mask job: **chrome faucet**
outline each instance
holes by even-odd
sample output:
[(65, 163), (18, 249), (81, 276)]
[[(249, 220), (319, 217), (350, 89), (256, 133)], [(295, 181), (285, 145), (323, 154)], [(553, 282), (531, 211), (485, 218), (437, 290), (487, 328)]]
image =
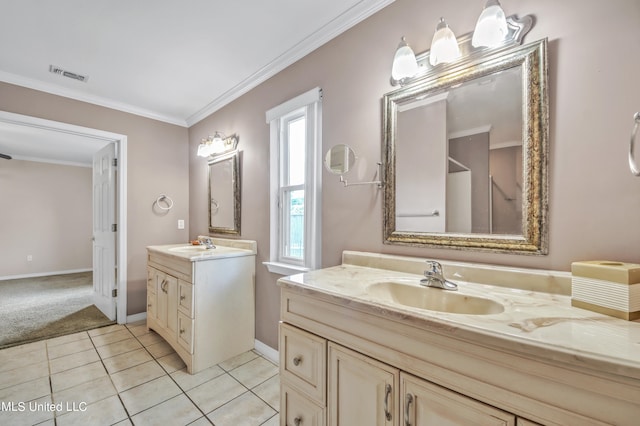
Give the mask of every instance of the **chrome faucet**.
[(208, 237), (199, 237), (198, 240), (201, 244), (205, 245), (206, 249), (215, 249), (216, 247), (213, 243), (212, 239)]
[(454, 283), (445, 279), (443, 275), (442, 266), (439, 262), (435, 261), (426, 261), (428, 268), (424, 273), (425, 278), (420, 281), (420, 284), (424, 286), (429, 287), (437, 288), (447, 290), (456, 291), (458, 288), (457, 284)]

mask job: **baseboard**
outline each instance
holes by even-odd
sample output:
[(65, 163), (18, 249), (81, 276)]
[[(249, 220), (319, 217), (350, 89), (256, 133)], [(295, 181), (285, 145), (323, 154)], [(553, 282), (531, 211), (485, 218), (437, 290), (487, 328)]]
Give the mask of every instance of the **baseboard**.
[(255, 340), (254, 346), (255, 350), (266, 358), (271, 361), (277, 365), (279, 364), (279, 352), (275, 349), (272, 348), (259, 340)]
[(126, 318), (126, 323), (129, 324), (135, 322), (146, 320), (147, 316), (147, 312), (143, 312), (136, 314), (132, 315), (128, 315)]
[(5, 276), (0, 277), (0, 281), (7, 280), (29, 278), (33, 278), (38, 277), (58, 275), (77, 273), (85, 272), (89, 272), (93, 270), (91, 267), (87, 269), (79, 269), (60, 271), (44, 272), (40, 273), (24, 274), (17, 275)]

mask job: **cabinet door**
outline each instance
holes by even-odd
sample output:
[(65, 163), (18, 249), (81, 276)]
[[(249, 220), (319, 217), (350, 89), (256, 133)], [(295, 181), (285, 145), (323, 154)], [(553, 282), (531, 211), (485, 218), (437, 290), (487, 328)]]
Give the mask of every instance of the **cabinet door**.
[(401, 401), (403, 405), (401, 423), (405, 426), (431, 426), (504, 425), (515, 426), (515, 416), (429, 382), (412, 376), (403, 372), (401, 379), (402, 396)]
[(328, 356), (329, 360), (329, 392), (328, 396), (329, 426), (399, 426), (398, 403), (399, 370), (365, 356), (329, 342)]
[(178, 293), (177, 295), (178, 282), (177, 278), (158, 271), (156, 280), (157, 284), (156, 292), (157, 296), (157, 317), (159, 322), (162, 327), (172, 332), (175, 337), (177, 328)]
[(178, 324), (178, 305), (179, 301), (178, 296), (178, 279), (170, 275), (166, 275), (167, 284), (165, 288), (166, 288), (167, 306), (167, 319), (166, 326), (169, 331), (171, 331), (174, 336), (177, 336)]

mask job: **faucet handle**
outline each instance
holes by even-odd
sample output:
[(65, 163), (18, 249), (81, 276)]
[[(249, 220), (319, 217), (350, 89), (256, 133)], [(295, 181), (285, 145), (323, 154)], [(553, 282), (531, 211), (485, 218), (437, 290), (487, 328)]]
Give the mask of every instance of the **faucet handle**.
[(442, 266), (439, 262), (431, 260), (426, 261), (428, 268), (425, 272), (426, 276), (428, 272), (431, 275), (435, 275), (442, 276), (443, 272), (442, 271)]

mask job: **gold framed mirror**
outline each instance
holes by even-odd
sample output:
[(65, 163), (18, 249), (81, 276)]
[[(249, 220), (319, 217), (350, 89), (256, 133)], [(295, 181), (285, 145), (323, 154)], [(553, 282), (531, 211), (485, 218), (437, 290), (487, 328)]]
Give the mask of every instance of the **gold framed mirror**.
[(547, 39), (526, 45), (484, 54), (457, 67), (448, 67), (442, 72), (433, 72), (383, 96), (383, 166), (384, 172), (383, 232), (384, 243), (529, 254), (548, 254), (547, 223), (548, 199), (548, 128)]
[(239, 151), (236, 150), (227, 154), (215, 157), (208, 162), (209, 204), (209, 231), (215, 234), (236, 235), (240, 236), (241, 224), (241, 196)]

